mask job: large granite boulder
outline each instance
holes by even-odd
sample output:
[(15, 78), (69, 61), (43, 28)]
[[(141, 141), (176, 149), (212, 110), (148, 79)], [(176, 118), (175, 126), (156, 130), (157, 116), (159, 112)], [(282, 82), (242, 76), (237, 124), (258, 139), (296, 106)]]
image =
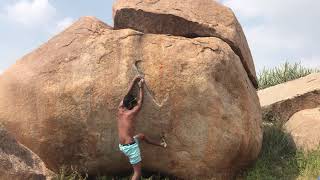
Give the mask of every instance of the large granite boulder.
[(115, 29), (131, 28), (144, 33), (163, 34), (169, 34), (177, 36), (182, 36), (190, 38), (201, 37), (216, 37), (226, 42), (239, 57), (250, 79), (255, 87), (258, 87), (253, 59), (245, 36), (241, 26), (235, 16), (231, 9), (224, 6), (213, 0), (116, 0), (113, 7), (114, 25)]
[(311, 109), (320, 106), (320, 73), (315, 73), (305, 77), (274, 86), (269, 88), (258, 91), (258, 94), (262, 108), (263, 115), (263, 119), (274, 120), (285, 122), (289, 120), (292, 115), (297, 112), (306, 109)]
[(167, 150), (142, 144), (143, 170), (161, 172), (184, 178), (231, 178), (236, 172), (256, 159), (260, 151), (262, 138), (261, 125), (261, 110), (256, 92), (239, 58), (228, 44), (218, 38), (211, 37), (190, 39), (182, 37), (146, 34), (132, 30), (113, 30), (95, 18), (85, 16), (65, 31), (23, 58), (0, 76), (0, 121), (24, 144), (40, 156), (51, 170), (57, 171), (62, 165), (70, 165), (85, 169), (91, 174), (113, 174), (129, 172), (131, 168), (127, 160), (118, 149), (118, 141), (116, 117), (118, 104), (126, 92), (128, 85), (135, 75), (144, 74), (146, 82), (146, 94), (142, 110), (138, 117), (137, 131), (145, 133), (156, 139), (165, 134), (168, 145)]
[(316, 150), (319, 148), (320, 144), (320, 105), (318, 108), (302, 110), (294, 114), (284, 126), (285, 130), (291, 135), (294, 142), (297, 148), (308, 152), (309, 151)]
[(26, 147), (22, 145), (18, 142), (0, 125), (0, 179), (3, 180), (43, 180), (50, 179), (52, 173), (48, 170), (46, 168), (44, 164), (40, 158)]

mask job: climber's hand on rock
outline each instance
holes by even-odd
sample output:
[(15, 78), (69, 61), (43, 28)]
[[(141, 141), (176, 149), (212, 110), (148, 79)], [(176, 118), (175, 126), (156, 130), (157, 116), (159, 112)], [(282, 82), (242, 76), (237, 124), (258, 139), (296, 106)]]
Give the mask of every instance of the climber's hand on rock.
[(134, 79), (134, 81), (137, 81), (142, 79), (144, 78), (140, 75), (136, 75)]
[(141, 78), (138, 84), (140, 88), (143, 87), (144, 83), (145, 82), (143, 78)]

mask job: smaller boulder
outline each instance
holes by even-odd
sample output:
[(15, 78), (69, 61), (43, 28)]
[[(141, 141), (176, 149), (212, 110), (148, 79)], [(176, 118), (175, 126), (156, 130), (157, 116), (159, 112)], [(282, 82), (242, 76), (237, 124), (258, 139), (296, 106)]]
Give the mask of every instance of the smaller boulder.
[(287, 133), (291, 134), (291, 135), (295, 144), (297, 148), (306, 151), (310, 151), (315, 150), (319, 147), (320, 143), (320, 107), (317, 107), (319, 108), (303, 110), (298, 112), (294, 114), (284, 126)]
[(0, 126), (0, 180), (42, 180), (51, 179), (52, 174), (45, 166), (41, 159), (35, 154), (27, 148), (15, 140), (5, 129)]
[(263, 119), (271, 120), (274, 119), (278, 120), (282, 122), (287, 122), (292, 115), (302, 110), (307, 109), (311, 109), (320, 106), (320, 73), (315, 73), (304, 77), (291, 81), (258, 91), (258, 95), (260, 100), (261, 108), (262, 106)]

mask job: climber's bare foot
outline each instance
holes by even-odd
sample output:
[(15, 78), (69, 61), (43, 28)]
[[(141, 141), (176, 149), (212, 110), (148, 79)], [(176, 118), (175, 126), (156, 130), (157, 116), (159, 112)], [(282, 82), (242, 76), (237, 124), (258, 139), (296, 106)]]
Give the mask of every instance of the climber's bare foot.
[(164, 148), (167, 148), (167, 144), (164, 137), (162, 137), (160, 145)]

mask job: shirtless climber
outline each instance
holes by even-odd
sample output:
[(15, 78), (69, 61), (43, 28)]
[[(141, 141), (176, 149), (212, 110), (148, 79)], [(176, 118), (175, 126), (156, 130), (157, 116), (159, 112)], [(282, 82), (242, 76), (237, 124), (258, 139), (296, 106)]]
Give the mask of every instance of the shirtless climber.
[[(136, 76), (132, 82), (126, 95), (119, 105), (118, 110), (118, 115), (117, 122), (118, 120), (119, 146), (120, 150), (128, 157), (130, 162), (133, 167), (134, 172), (132, 180), (136, 180), (140, 179), (141, 173), (141, 158), (139, 146), (139, 143), (143, 141), (149, 144), (166, 148), (167, 145), (163, 138), (161, 143), (155, 142), (157, 141), (152, 140), (145, 135), (141, 133), (134, 136), (135, 130), (135, 122), (136, 122), (135, 118), (141, 109), (143, 101), (144, 93), (143, 89), (144, 83), (144, 79), (140, 76)], [(130, 93), (134, 86), (138, 80), (139, 92), (139, 100)]]

